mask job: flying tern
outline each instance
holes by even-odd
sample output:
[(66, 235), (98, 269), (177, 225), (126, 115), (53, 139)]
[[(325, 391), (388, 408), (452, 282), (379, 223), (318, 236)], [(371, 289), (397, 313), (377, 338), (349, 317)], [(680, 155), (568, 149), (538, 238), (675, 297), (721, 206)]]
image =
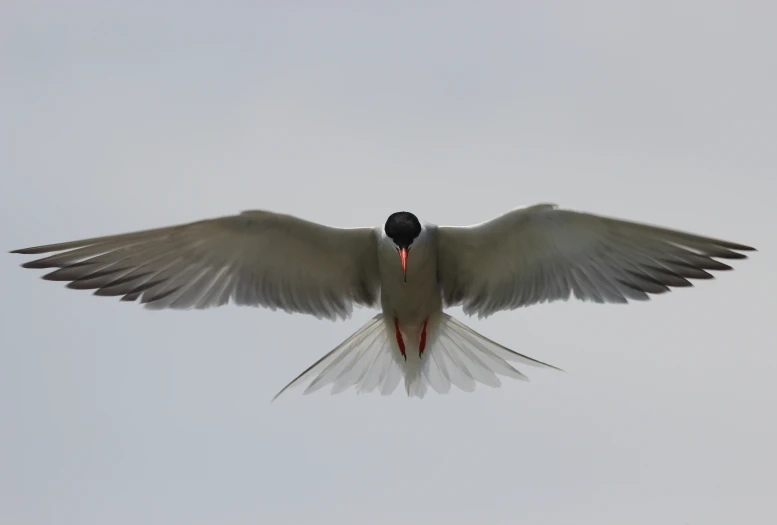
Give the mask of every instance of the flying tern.
[(208, 308), (228, 304), (259, 306), (335, 320), (349, 318), (354, 305), (380, 309), (379, 313), (281, 390), (306, 382), (305, 394), (330, 385), (334, 393), (354, 387), (359, 392), (379, 391), (386, 395), (393, 393), (403, 379), (407, 396), (423, 397), (430, 388), (442, 394), (454, 387), (471, 392), (477, 383), (498, 387), (501, 377), (527, 379), (512, 363), (555, 368), (490, 340), (444, 312), (444, 308), (462, 306), (465, 314), (486, 317), (496, 312), (571, 298), (600, 303), (625, 303), (691, 285), (691, 279), (712, 279), (711, 271), (732, 269), (717, 259), (744, 259), (749, 246), (654, 226), (565, 209), (549, 203), (518, 208), (478, 225), (457, 227), (422, 224), (413, 213), (402, 211), (390, 215), (382, 227), (334, 228), (279, 213), (258, 210), (174, 226), (14, 250), (21, 254), (57, 253), (21, 265), (28, 269), (56, 268), (43, 279), (68, 282), (68, 288), (94, 290), (94, 295), (119, 297), (124, 301), (137, 301), (152, 309)]

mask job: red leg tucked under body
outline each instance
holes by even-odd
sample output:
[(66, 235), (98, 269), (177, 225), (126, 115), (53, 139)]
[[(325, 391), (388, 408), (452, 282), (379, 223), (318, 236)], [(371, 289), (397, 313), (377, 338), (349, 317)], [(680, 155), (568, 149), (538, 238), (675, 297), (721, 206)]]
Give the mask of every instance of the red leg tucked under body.
[(420, 338), (419, 351), (419, 357), (421, 357), (425, 349), (427, 336), (427, 328), (428, 318), (424, 321)]
[(407, 360), (406, 352), (405, 349), (405, 345), (399, 327), (398, 319), (395, 317), (395, 333), (398, 345), (402, 356)]

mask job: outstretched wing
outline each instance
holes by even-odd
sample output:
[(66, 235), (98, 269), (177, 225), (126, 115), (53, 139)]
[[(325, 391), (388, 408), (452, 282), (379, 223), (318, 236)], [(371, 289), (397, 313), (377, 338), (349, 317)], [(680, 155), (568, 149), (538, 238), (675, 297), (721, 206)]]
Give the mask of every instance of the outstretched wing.
[(176, 226), (16, 250), (12, 253), (30, 254), (59, 253), (23, 264), (24, 268), (58, 268), (43, 277), (48, 280), (69, 282), (69, 288), (95, 290), (96, 295), (119, 296), (126, 301), (138, 300), (151, 308), (207, 308), (226, 304), (231, 300), (240, 305), (260, 306), (332, 319), (348, 317), (354, 304), (369, 306), (376, 305), (379, 289), (377, 258), (377, 239), (372, 228), (339, 229), (310, 222), (295, 217), (264, 211), (247, 211), (238, 215), (205, 220)]
[(561, 209), (550, 203), (514, 210), (485, 223), (469, 227), (439, 227), (439, 276), (447, 306), (463, 305), (465, 313), (484, 317), (496, 312), (544, 302), (567, 300), (572, 293), (577, 299), (602, 303), (625, 303), (631, 300), (647, 300), (649, 295), (666, 292), (672, 287), (692, 286), (689, 279), (708, 279), (713, 277), (707, 270), (728, 270), (732, 268), (717, 260), (747, 258), (740, 252), (754, 250), (748, 246), (657, 227)]

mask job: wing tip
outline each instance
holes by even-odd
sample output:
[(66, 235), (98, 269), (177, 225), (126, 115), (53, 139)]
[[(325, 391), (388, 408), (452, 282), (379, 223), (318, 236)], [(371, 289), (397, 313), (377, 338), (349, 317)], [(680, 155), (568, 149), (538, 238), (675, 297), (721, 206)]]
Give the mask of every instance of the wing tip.
[[(736, 243), (730, 242), (726, 242), (721, 244), (726, 248), (733, 250), (742, 251), (749, 251), (756, 252), (758, 251), (755, 247), (747, 245)], [(742, 253), (738, 255), (743, 255)]]
[(55, 245), (45, 245), (39, 246), (25, 248), (15, 249), (8, 252), (12, 254), (35, 255), (49, 252), (54, 251), (58, 251), (55, 249)]
[(12, 254), (33, 255), (37, 254), (42, 253), (35, 250), (35, 248), (24, 248), (20, 249), (11, 250), (7, 253)]
[[(35, 260), (24, 263), (20, 265), (22, 268), (29, 269), (44, 269), (54, 267), (49, 265), (38, 260)], [(16, 252), (10, 252), (13, 253), (18, 253)], [(20, 253), (22, 252), (17, 252)]]
[(742, 260), (750, 258), (746, 253), (739, 253), (742, 252), (749, 252), (753, 253), (759, 251), (753, 247), (738, 245), (734, 246), (725, 246), (725, 253), (714, 253), (709, 255), (710, 257), (715, 258), (725, 259), (732, 260)]

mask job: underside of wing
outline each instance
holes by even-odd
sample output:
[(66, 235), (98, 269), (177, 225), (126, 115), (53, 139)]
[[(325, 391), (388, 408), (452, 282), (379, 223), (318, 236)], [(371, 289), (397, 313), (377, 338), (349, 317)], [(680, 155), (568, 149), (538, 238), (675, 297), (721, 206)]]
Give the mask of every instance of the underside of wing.
[(43, 277), (48, 280), (68, 282), (69, 288), (95, 290), (95, 295), (120, 297), (125, 301), (138, 301), (150, 308), (204, 308), (224, 305), (231, 301), (239, 305), (260, 306), (332, 319), (348, 317), (354, 305), (375, 306), (379, 292), (376, 238), (372, 228), (345, 229), (328, 227), (286, 215), (263, 211), (248, 211), (238, 215), (200, 221), (176, 226), (15, 250), (19, 254), (55, 254), (23, 264), (24, 268), (57, 268)]
[(446, 306), (463, 305), (465, 313), (484, 317), (501, 310), (508, 310), (539, 303), (569, 299), (571, 295), (580, 300), (602, 303), (625, 303), (631, 300), (647, 300), (650, 295), (663, 293), (674, 287), (690, 287), (693, 279), (712, 279), (711, 271), (731, 270), (730, 266), (717, 259), (743, 259), (750, 246), (653, 226), (562, 209), (548, 203), (512, 211), (493, 220), (470, 227), (439, 227), (440, 275)]

